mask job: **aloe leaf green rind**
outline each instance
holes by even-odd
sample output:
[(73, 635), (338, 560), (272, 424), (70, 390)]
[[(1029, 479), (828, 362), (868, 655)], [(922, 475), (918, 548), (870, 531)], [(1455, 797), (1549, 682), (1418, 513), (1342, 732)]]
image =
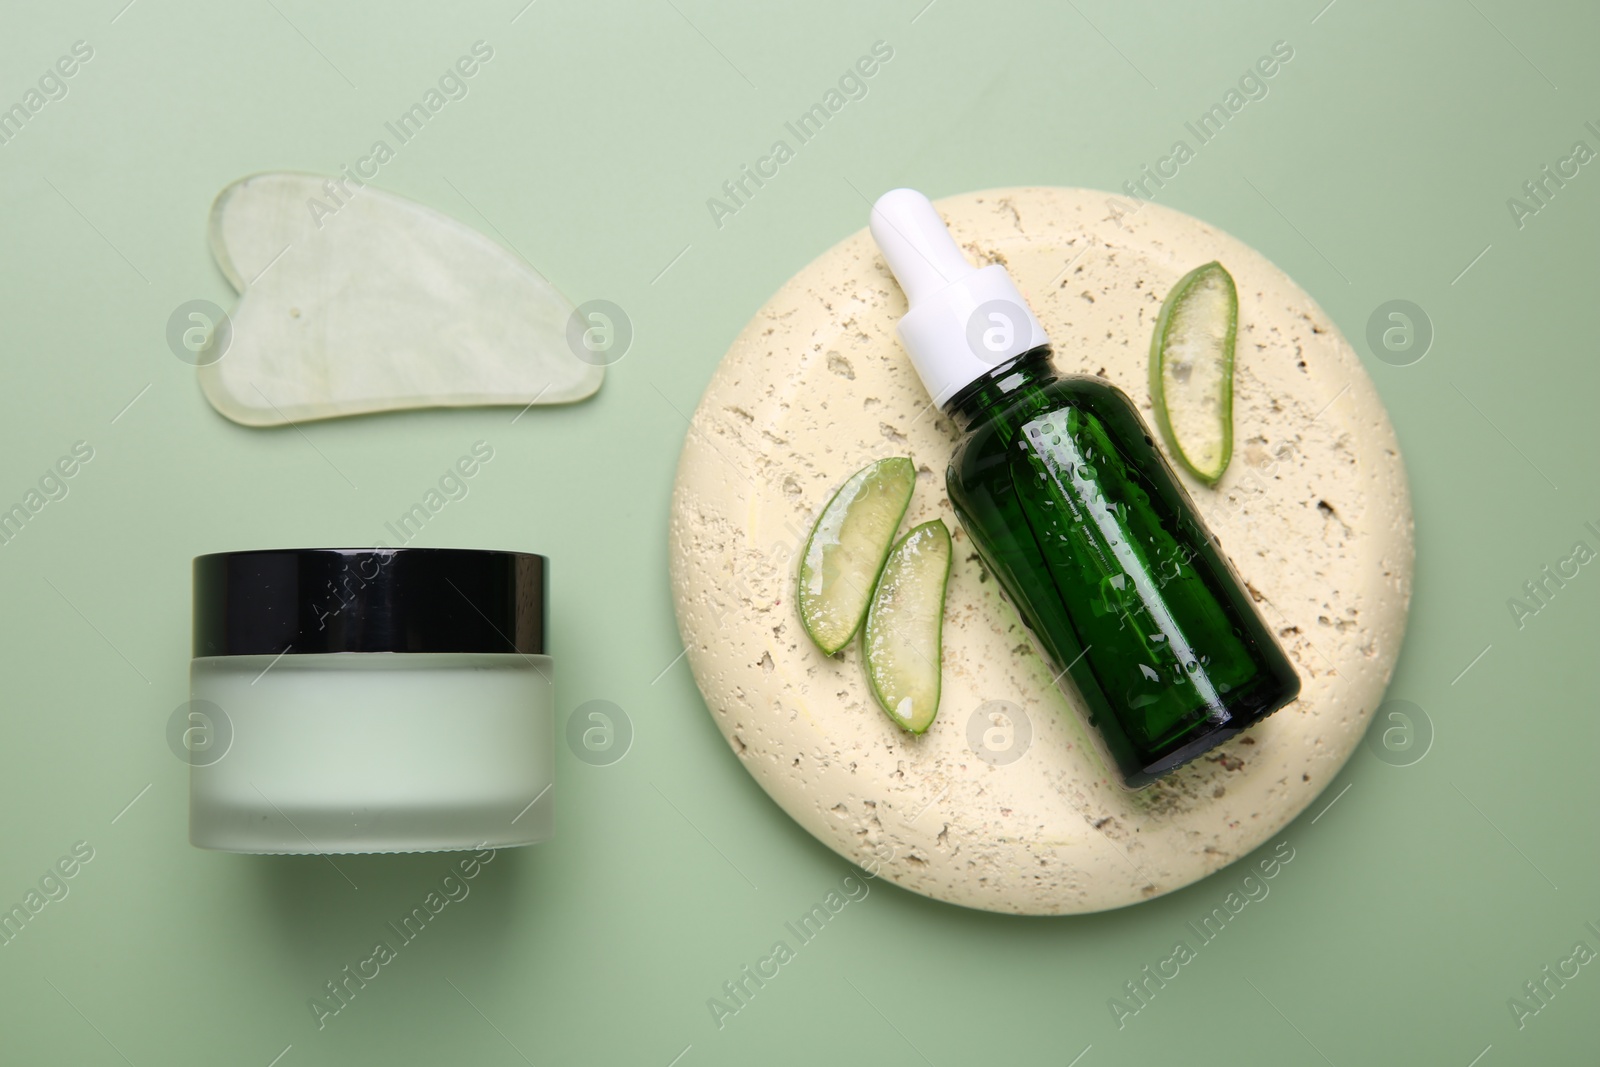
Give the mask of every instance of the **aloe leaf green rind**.
[(952, 540), (943, 521), (936, 519), (913, 528), (894, 546), (884, 567), (863, 628), (864, 661), (875, 698), (894, 724), (912, 734), (923, 734), (933, 722), (939, 706), (941, 689), (942, 623), (952, 556)]
[(797, 605), (804, 630), (821, 651), (831, 656), (845, 647), (860, 628), (914, 489), (916, 474), (913, 462), (907, 457), (893, 457), (875, 462), (855, 473), (838, 490), (816, 520), (802, 556), (798, 574)]
[(1160, 430), (1181, 465), (1210, 486), (1217, 484), (1231, 461), (1233, 377), (1238, 315), (1237, 291), (1233, 278), (1221, 264), (1213, 260), (1192, 270), (1176, 284), (1164, 302), (1152, 336), (1150, 373), (1153, 408)]

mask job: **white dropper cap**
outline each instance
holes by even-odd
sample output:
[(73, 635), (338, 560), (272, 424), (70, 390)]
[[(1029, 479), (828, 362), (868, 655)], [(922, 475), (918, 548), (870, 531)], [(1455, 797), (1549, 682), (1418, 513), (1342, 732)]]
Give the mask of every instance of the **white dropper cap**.
[(979, 269), (970, 265), (926, 195), (904, 187), (883, 194), (871, 210), (870, 231), (907, 297), (909, 309), (898, 325), (898, 334), (929, 394), (941, 407), (963, 388), (1015, 356), (1050, 342), (1004, 267), (993, 265)]

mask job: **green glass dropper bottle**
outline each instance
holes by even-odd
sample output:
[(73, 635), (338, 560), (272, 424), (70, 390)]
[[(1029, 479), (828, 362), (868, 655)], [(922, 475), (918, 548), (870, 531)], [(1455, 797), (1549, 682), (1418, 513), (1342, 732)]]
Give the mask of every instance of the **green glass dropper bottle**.
[(1126, 394), (1097, 378), (1056, 374), (1047, 336), (1002, 266), (971, 267), (926, 196), (901, 188), (883, 195), (872, 210), (871, 231), (911, 305), (899, 326), (899, 335), (929, 393), (963, 432), (947, 470), (947, 490), (960, 522), (1066, 690), (1075, 694), (1101, 751), (1129, 789), (1144, 786), (1239, 733), (1298, 697), (1300, 682)]

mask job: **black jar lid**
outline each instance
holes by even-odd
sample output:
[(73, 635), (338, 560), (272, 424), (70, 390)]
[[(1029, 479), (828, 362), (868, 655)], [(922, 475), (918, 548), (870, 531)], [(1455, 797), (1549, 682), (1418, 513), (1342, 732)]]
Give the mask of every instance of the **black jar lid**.
[(194, 657), (334, 653), (476, 653), (545, 654), (547, 558), (532, 553), (430, 548), (393, 549), (300, 549), (245, 551), (202, 555), (193, 560), (193, 653)]

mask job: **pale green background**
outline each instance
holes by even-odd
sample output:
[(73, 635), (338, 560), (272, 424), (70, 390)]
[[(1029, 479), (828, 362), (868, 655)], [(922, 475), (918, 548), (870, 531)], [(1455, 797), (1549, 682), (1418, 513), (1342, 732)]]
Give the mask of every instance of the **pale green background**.
[[(1600, 120), (1596, 10), (1585, 4), (1323, 2), (818, 4), (786, 9), (714, 0), (598, 5), (549, 0), (443, 5), (135, 2), (7, 10), (0, 39), (0, 101), (8, 105), (79, 38), (96, 56), (0, 155), (1, 500), (9, 506), (76, 439), (91, 441), (96, 457), (0, 556), (5, 715), (0, 740), (0, 903), (10, 906), (75, 840), (91, 841), (97, 856), (0, 956), (0, 1059), (9, 1064), (524, 1063), (989, 1063), (1447, 1064), (1594, 1063), (1600, 965), (1592, 963), (1519, 1033), (1505, 1002), (1600, 920), (1593, 774), (1598, 573), (1588, 568), (1519, 632), (1505, 602), (1600, 519), (1591, 417), (1600, 380), (1594, 326), (1600, 163), (1589, 166), (1519, 232), (1504, 201)], [(1362, 352), (1404, 445), (1417, 517), (1416, 602), (1391, 694), (1423, 706), (1438, 735), (1422, 763), (1395, 768), (1360, 750), (1328, 793), (1284, 833), (1296, 860), (1121, 1033), (1105, 1002), (1227, 894), (1238, 868), (1146, 905), (1088, 918), (1031, 921), (963, 911), (876, 883), (720, 1032), (704, 1003), (849, 870), (768, 801), (721, 739), (679, 654), (666, 571), (669, 490), (686, 420), (720, 355), (752, 312), (803, 263), (865, 223), (865, 196), (905, 183), (935, 194), (1028, 183), (1121, 187), (1280, 38), (1296, 57), (1159, 197), (1254, 244), (1310, 291)], [(354, 858), (328, 862), (205, 854), (186, 845), (186, 771), (163, 741), (166, 718), (186, 697), (190, 556), (209, 550), (371, 542), (478, 438), (493, 443), (496, 459), (425, 531), (429, 544), (539, 550), (553, 558), (558, 711), (610, 699), (630, 715), (637, 737), (623, 761), (592, 768), (561, 749), (558, 840), (501, 857), (339, 1016), (318, 1032), (306, 1001), (443, 875), (445, 856)], [(334, 169), (353, 160), (477, 38), (496, 49), (465, 100), (450, 104), (382, 173), (380, 183), (507, 239), (574, 300), (609, 298), (628, 310), (638, 338), (594, 401), (567, 410), (418, 412), (258, 432), (223, 421), (163, 340), (169, 313), (194, 297), (232, 304), (202, 240), (206, 205), (227, 181), (264, 168)], [(703, 202), (880, 38), (896, 55), (847, 109), (720, 231)], [(1432, 352), (1408, 368), (1380, 364), (1363, 340), (1372, 309), (1394, 297), (1417, 301), (1438, 330)]]

